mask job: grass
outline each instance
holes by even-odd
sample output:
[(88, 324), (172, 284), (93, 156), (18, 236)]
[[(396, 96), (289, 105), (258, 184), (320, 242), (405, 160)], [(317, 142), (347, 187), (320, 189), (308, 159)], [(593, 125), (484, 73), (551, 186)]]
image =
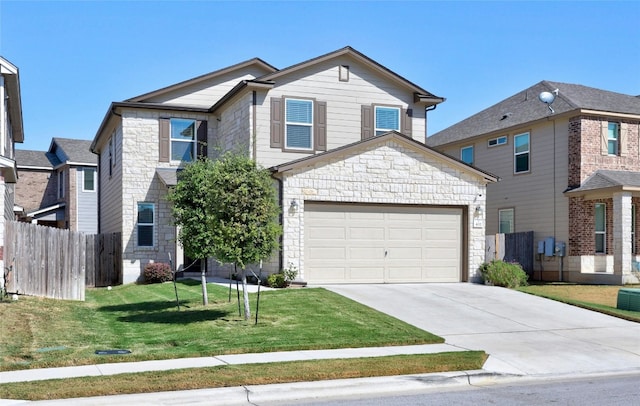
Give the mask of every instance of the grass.
[(0, 385), (0, 398), (11, 399), (38, 400), (101, 396), (135, 393), (197, 389), (307, 381), (413, 374), (462, 370), (480, 369), (486, 359), (486, 353), (479, 351), (458, 352), (422, 355), (412, 355), (336, 360), (287, 362), (267, 364), (253, 364), (192, 369), (107, 376), (16, 383)]
[[(209, 306), (202, 306), (201, 287), (197, 281), (186, 280), (178, 283), (181, 311), (177, 310), (173, 284), (127, 285), (106, 289), (89, 289), (84, 302), (64, 301), (21, 296), (19, 301), (0, 301), (0, 370), (8, 370), (189, 357), (212, 356), (222, 354), (360, 347), (441, 343), (443, 339), (324, 289), (290, 289), (261, 292), (258, 323), (244, 321), (239, 315), (236, 294), (229, 303), (228, 288), (208, 284)], [(106, 356), (96, 355), (95, 350), (128, 349), (132, 354)], [(255, 315), (256, 296), (252, 293), (251, 301)]]
[(524, 287), (517, 288), (519, 291), (539, 296), (599, 312), (631, 321), (640, 322), (640, 312), (616, 309), (618, 290), (624, 287), (618, 286), (590, 285), (579, 285), (567, 283), (551, 283), (549, 284), (534, 284)]

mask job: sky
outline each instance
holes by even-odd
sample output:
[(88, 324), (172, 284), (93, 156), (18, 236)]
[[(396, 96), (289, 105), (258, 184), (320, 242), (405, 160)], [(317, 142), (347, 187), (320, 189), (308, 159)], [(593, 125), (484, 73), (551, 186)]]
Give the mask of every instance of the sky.
[(93, 139), (112, 101), (121, 101), (256, 57), (280, 69), (349, 46), (446, 101), (428, 115), (429, 136), (543, 80), (579, 84), (626, 94), (640, 95), (640, 1), (628, 1), (298, 1), (56, 1), (0, 0), (0, 55), (19, 67), (25, 140), (17, 149), (47, 150), (53, 137)]

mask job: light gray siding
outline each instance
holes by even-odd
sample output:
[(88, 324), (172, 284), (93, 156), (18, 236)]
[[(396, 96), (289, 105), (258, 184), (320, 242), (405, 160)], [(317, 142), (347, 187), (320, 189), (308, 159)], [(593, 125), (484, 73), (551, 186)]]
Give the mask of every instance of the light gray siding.
[(109, 138), (104, 139), (106, 142), (101, 146), (98, 173), (98, 184), (100, 199), (100, 207), (99, 218), (100, 224), (99, 233), (105, 233), (118, 232), (122, 231), (122, 129), (119, 125), (116, 129), (111, 131), (111, 137), (113, 144), (113, 162), (110, 174), (109, 161)]
[(77, 175), (76, 174), (77, 209), (77, 231), (92, 234), (97, 233), (98, 224), (97, 219), (97, 178), (94, 171), (90, 174), (94, 177), (94, 190), (85, 190), (85, 176), (87, 176), (85, 169), (92, 171), (97, 169), (94, 167), (76, 167)]

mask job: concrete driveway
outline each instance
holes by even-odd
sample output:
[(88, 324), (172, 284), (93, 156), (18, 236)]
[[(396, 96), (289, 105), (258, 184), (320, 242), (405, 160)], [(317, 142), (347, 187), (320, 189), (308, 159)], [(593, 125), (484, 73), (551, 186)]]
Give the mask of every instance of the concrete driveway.
[(483, 368), (490, 372), (527, 375), (605, 373), (616, 371), (640, 371), (640, 323), (630, 322), (572, 306), (507, 289), (468, 283), (449, 284), (331, 285), (325, 288), (445, 338), (447, 344), (471, 350), (484, 350), (491, 356)]

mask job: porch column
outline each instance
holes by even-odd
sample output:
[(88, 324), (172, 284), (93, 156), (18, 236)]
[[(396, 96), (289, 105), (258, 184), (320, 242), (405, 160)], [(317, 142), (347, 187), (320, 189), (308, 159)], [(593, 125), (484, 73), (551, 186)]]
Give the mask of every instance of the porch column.
[(621, 284), (625, 277), (631, 275), (632, 261), (631, 225), (632, 221), (631, 217), (632, 197), (631, 192), (620, 192), (613, 194), (613, 237), (614, 275), (619, 276)]

